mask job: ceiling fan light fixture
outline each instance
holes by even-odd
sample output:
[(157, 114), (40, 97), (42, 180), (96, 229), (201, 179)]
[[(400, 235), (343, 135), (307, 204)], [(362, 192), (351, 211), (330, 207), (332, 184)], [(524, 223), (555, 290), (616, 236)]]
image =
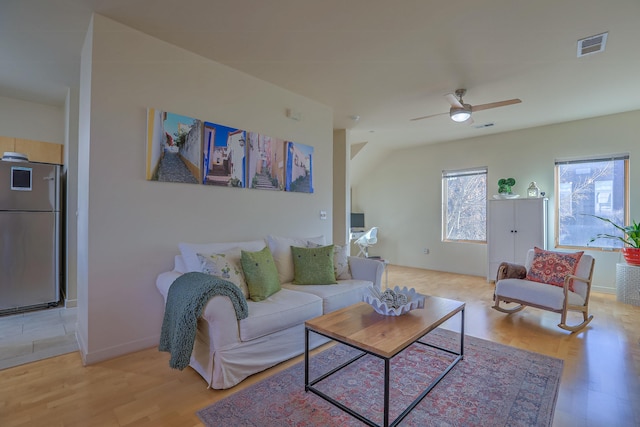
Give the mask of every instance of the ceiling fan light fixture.
[(471, 117), (471, 109), (465, 105), (462, 108), (458, 107), (451, 107), (450, 112), (450, 117), (453, 121), (458, 122), (463, 122), (467, 120)]

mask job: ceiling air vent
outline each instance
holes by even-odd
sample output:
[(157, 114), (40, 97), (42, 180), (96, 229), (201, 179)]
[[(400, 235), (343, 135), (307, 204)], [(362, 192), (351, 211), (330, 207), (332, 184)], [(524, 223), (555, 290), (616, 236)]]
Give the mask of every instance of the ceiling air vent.
[(478, 129), (490, 127), (494, 126), (494, 123), (485, 123), (483, 124), (475, 125), (474, 128)]
[(604, 51), (608, 34), (608, 32), (578, 40), (577, 47), (577, 57), (581, 57), (587, 55)]

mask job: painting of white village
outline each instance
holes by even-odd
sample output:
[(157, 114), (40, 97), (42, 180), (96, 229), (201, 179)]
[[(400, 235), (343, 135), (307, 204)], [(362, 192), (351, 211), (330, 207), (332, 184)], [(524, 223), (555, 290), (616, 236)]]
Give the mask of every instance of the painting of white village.
[(149, 108), (148, 114), (147, 161), (146, 175), (148, 180), (168, 182), (195, 183), (200, 183), (201, 171), (200, 167), (202, 132), (202, 122), (197, 119), (160, 110)]
[(286, 191), (294, 192), (313, 193), (312, 169), (313, 167), (313, 147), (307, 145), (291, 142), (287, 142), (287, 160), (285, 186)]
[(248, 148), (248, 181), (250, 188), (266, 190), (284, 190), (285, 147), (285, 141), (280, 139), (274, 138), (253, 132), (248, 132), (249, 145)]
[(245, 131), (205, 121), (204, 126), (203, 159), (203, 166), (204, 174), (203, 183), (210, 185), (238, 187), (245, 188), (246, 165), (245, 161), (246, 155), (246, 133)]
[(313, 147), (260, 134), (160, 110), (149, 108), (148, 113), (147, 165), (146, 176), (148, 180), (168, 182), (201, 183), (205, 185), (262, 190), (313, 193)]

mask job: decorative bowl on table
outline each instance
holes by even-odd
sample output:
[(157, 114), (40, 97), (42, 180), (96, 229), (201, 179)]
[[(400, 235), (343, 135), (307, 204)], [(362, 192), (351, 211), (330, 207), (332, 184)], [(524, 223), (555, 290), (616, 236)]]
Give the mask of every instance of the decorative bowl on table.
[(381, 292), (372, 286), (368, 288), (369, 293), (364, 295), (363, 300), (373, 307), (376, 312), (383, 315), (394, 316), (399, 316), (415, 309), (424, 307), (424, 296), (417, 293), (414, 288), (409, 289), (406, 287), (401, 288), (398, 286), (392, 289), (387, 289)]

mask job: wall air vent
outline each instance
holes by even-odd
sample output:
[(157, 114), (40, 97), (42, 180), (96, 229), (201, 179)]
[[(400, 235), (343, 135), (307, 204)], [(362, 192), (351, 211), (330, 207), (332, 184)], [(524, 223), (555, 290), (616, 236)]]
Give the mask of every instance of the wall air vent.
[(608, 32), (606, 32), (601, 34), (593, 36), (578, 40), (577, 47), (577, 57), (581, 57), (587, 55), (604, 51), (607, 39)]

